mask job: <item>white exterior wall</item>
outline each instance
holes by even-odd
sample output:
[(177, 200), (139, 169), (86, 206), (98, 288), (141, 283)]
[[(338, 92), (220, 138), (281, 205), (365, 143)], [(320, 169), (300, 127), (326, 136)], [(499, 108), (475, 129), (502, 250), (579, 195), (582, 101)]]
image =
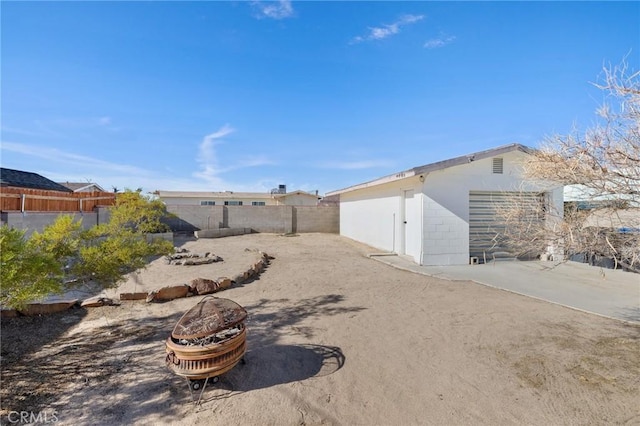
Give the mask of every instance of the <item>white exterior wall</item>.
[(416, 230), (405, 237), (404, 214), (408, 213), (408, 219), (412, 216), (410, 212), (404, 212), (404, 191), (413, 189), (418, 201), (414, 204), (420, 209), (422, 196), (418, 177), (414, 177), (377, 186), (344, 193), (340, 195), (340, 234), (352, 239), (369, 245), (383, 252), (394, 252), (411, 256), (415, 262), (420, 262), (421, 224), (418, 220), (411, 222)]
[(276, 205), (276, 201), (272, 198), (260, 198), (226, 197), (228, 198), (220, 197), (208, 197), (204, 196), (202, 197), (161, 197), (161, 200), (167, 205), (194, 205), (201, 206), (200, 201), (215, 201), (215, 206), (224, 205), (224, 201), (242, 201), (244, 206), (251, 206), (251, 202), (256, 201), (261, 202), (265, 202), (265, 205)]
[[(469, 191), (549, 191), (551, 206), (561, 212), (563, 202), (562, 189), (537, 186), (522, 181), (520, 164), (528, 155), (519, 151), (514, 151), (498, 156), (504, 160), (502, 174), (492, 174), (492, 157), (424, 174), (425, 182), (421, 183), (418, 176), (347, 192), (340, 194), (340, 234), (369, 245), (382, 251), (410, 255), (416, 263), (426, 265), (464, 265), (469, 263)], [(405, 239), (405, 230), (409, 226), (402, 223), (405, 217), (410, 218), (413, 214), (404, 211), (405, 202), (402, 194), (409, 189), (415, 189), (414, 197), (418, 197), (420, 224), (411, 228)]]
[[(425, 176), (424, 191), (425, 195), (423, 208), (424, 234), (422, 264), (431, 265), (469, 264), (469, 191), (545, 191), (550, 189), (524, 182), (521, 177), (521, 163), (528, 155), (518, 151), (514, 151), (502, 155), (504, 168), (502, 174), (492, 174), (492, 158), (483, 159), (433, 172)], [(562, 187), (551, 191), (550, 201), (562, 212)]]

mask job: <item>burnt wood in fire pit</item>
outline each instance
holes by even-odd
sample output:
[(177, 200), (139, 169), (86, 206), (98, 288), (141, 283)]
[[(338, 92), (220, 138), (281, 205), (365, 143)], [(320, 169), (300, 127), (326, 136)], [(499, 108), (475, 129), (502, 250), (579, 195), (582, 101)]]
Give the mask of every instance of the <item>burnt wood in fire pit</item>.
[(228, 299), (208, 297), (200, 302), (184, 314), (173, 329), (172, 337), (179, 340), (184, 339), (188, 340), (210, 336), (226, 329), (231, 328), (245, 320), (247, 315), (246, 311), (238, 304)]
[(176, 374), (186, 378), (190, 383), (190, 390), (202, 388), (200, 397), (210, 378), (214, 384), (218, 376), (232, 369), (237, 363), (242, 361), (246, 350), (246, 329), (243, 323), (247, 315), (246, 310), (231, 300), (207, 296), (183, 315), (175, 326), (171, 336), (166, 339), (166, 364)]

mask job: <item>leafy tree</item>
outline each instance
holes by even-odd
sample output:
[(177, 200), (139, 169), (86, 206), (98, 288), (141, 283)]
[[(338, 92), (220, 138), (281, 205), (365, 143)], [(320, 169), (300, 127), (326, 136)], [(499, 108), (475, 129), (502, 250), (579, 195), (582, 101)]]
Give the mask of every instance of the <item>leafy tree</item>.
[(167, 215), (166, 209), (164, 203), (158, 199), (153, 199), (142, 194), (140, 189), (133, 191), (127, 189), (123, 192), (117, 194), (115, 206), (110, 209), (110, 219), (107, 226), (117, 229), (131, 229), (137, 232), (148, 233), (166, 232), (169, 231), (169, 227), (161, 222), (161, 218)]
[(33, 300), (44, 297), (52, 293), (58, 293), (62, 291), (63, 268), (59, 261), (50, 253), (45, 251), (31, 240), (25, 238), (25, 231), (2, 226), (0, 232), (0, 302), (3, 306), (20, 307)]
[(104, 288), (115, 287), (126, 278), (126, 274), (145, 267), (150, 256), (169, 254), (174, 246), (168, 241), (161, 239), (150, 240), (147, 234), (168, 228), (160, 222), (165, 207), (161, 202), (142, 196), (139, 191), (126, 191), (119, 194), (115, 205), (110, 209), (111, 217), (110, 221), (83, 231), (80, 220), (75, 222), (72, 215), (61, 215), (41, 233), (35, 232), (28, 241), (24, 236), (24, 232), (3, 226), (0, 230), (1, 264), (0, 303), (5, 306), (18, 307), (51, 294), (62, 293), (72, 286), (92, 282)]

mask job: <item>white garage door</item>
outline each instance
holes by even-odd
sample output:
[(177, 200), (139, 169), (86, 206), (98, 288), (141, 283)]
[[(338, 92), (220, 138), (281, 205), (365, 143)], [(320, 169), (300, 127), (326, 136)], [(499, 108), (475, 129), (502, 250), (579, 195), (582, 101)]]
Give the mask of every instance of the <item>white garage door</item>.
[[(470, 191), (469, 196), (469, 247), (470, 257), (477, 257), (481, 263), (496, 258), (516, 257), (518, 253), (510, 249), (508, 241), (503, 235), (505, 225), (499, 213), (503, 209), (515, 205), (529, 209), (533, 215), (527, 215), (527, 221), (531, 222), (531, 217), (539, 217), (540, 205), (544, 206), (545, 199), (544, 194), (533, 192), (505, 192), (483, 191)], [(537, 219), (541, 227), (543, 219)]]

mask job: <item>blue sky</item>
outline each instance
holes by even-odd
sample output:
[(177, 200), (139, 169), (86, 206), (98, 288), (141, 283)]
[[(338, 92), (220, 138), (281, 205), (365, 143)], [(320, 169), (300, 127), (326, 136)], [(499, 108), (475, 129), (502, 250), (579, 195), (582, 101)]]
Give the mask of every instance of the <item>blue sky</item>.
[(148, 2), (1, 2), (1, 165), (38, 173), (56, 181), (93, 181), (108, 189), (235, 191), (266, 191), (285, 183), (289, 189), (328, 192), (417, 166), (515, 142), (536, 147), (546, 136), (592, 125), (603, 94), (593, 87), (605, 65), (620, 63), (624, 58), (635, 71), (640, 67), (640, 2), (256, 2), (252, 1)]

